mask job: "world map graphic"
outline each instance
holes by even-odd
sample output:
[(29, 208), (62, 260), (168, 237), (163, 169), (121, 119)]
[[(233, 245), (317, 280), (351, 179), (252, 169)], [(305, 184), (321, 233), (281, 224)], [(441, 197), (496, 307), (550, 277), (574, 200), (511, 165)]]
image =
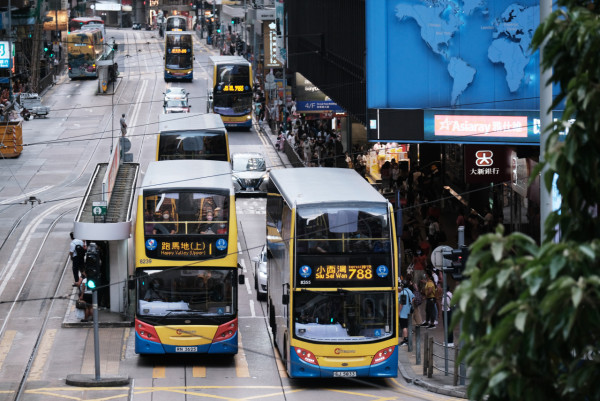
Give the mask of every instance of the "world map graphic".
[[(502, 68), (506, 86), (512, 95), (530, 83), (530, 74), (526, 73), (532, 57), (530, 46), (535, 30), (539, 23), (539, 6), (534, 2), (530, 5), (515, 2), (498, 9), (498, 3), (489, 0), (399, 0), (393, 10), (397, 23), (404, 24), (414, 22), (420, 30), (420, 36), (429, 51), (441, 59), (452, 82), (449, 100), (451, 106), (457, 106), (460, 102), (461, 97), (476, 81), (482, 69)], [(486, 48), (481, 46), (482, 35), (487, 35)], [(482, 51), (488, 54), (478, 54), (468, 57), (469, 53)]]

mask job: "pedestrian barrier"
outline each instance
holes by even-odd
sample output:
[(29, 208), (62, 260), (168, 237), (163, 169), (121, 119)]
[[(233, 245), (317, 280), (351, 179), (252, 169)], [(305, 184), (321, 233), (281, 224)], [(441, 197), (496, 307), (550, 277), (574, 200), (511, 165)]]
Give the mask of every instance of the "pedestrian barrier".
[(465, 385), (468, 377), (464, 363), (459, 363), (458, 358), (460, 350), (459, 346), (451, 346), (447, 347), (448, 353), (445, 352), (445, 345), (436, 341), (426, 333), (423, 336), (423, 375), (432, 378), (434, 370), (442, 372), (446, 375), (453, 374), (453, 386)]

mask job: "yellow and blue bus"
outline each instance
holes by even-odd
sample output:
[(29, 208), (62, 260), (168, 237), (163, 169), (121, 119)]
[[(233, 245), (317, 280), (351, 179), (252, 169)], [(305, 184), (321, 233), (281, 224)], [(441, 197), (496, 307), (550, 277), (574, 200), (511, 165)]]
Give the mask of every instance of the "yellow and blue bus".
[(166, 18), (166, 31), (187, 31), (187, 18), (181, 15), (174, 15)]
[(268, 318), (275, 342), (290, 377), (396, 377), (398, 366), (398, 340), (399, 334), (397, 305), (398, 283), (398, 254), (395, 239), (393, 212), (391, 204), (354, 170), (331, 168), (273, 169), (270, 174), (267, 203)]
[(238, 352), (238, 283), (243, 283), (244, 275), (238, 273), (237, 248), (237, 225), (234, 192), (231, 179), (231, 168), (228, 162), (199, 160), (174, 160), (149, 163), (139, 194), (135, 230), (135, 277), (136, 287), (135, 350), (137, 354), (202, 353), (234, 354)]
[(211, 113), (202, 114), (196, 113), (188, 113), (184, 115), (170, 114), (163, 114), (159, 116), (159, 132), (157, 140), (157, 148), (156, 161), (186, 159), (230, 161), (230, 156), (228, 138), (228, 133), (219, 115)]
[(90, 77), (97, 78), (98, 74), (97, 69), (97, 63), (103, 59), (105, 51), (104, 46), (104, 39), (102, 29), (90, 29), (88, 30), (78, 30), (67, 33), (67, 52), (68, 74), (70, 78), (79, 78)]
[(209, 89), (209, 100), (208, 105), (209, 111), (220, 114), (226, 127), (237, 127), (250, 128), (252, 124), (252, 108), (253, 86), (252, 66), (247, 60), (240, 56), (212, 56), (210, 59), (213, 71), (212, 72), (213, 80), (212, 85)]
[(193, 52), (193, 35), (191, 32), (179, 31), (167, 31), (165, 34), (165, 61), (164, 80), (186, 80), (191, 82), (193, 79), (193, 63), (194, 59)]

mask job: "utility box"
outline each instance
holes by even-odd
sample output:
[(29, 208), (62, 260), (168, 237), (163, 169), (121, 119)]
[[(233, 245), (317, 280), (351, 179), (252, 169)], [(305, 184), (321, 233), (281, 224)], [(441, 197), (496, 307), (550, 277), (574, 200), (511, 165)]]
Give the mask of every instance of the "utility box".
[(20, 156), (23, 149), (22, 126), (22, 121), (10, 121), (9, 123), (0, 123), (0, 152), (3, 158), (14, 158)]

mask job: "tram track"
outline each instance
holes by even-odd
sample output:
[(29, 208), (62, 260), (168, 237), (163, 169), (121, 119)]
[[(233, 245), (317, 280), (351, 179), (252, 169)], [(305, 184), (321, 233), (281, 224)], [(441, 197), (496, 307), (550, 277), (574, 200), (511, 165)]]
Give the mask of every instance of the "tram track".
[[(28, 357), (15, 393), (15, 401), (20, 400), (32, 367), (38, 352), (41, 343), (56, 300), (60, 298), (61, 285), (66, 271), (68, 268), (68, 260), (64, 265), (60, 274), (55, 275), (55, 280), (52, 284), (51, 296), (48, 298), (50, 302), (46, 303), (44, 298), (30, 301), (42, 302), (41, 308), (35, 310), (36, 315), (34, 319), (40, 323), (35, 336), (35, 341), (31, 350), (27, 352)], [(37, 278), (35, 269), (41, 266), (40, 259), (46, 246), (53, 246), (50, 237), (56, 226), (64, 217), (75, 210), (75, 206), (61, 212), (55, 217), (47, 228), (38, 250), (33, 259), (29, 264), (21, 285), (11, 301), (12, 303), (0, 329), (0, 337), (3, 335), (10, 321), (15, 313), (15, 307), (18, 303), (26, 300), (21, 299), (27, 287), (34, 285)], [(38, 226), (42, 220), (59, 209), (67, 206), (69, 202), (63, 202), (46, 211), (36, 218), (37, 220), (34, 224)], [(28, 233), (28, 236), (35, 236), (35, 229)]]

